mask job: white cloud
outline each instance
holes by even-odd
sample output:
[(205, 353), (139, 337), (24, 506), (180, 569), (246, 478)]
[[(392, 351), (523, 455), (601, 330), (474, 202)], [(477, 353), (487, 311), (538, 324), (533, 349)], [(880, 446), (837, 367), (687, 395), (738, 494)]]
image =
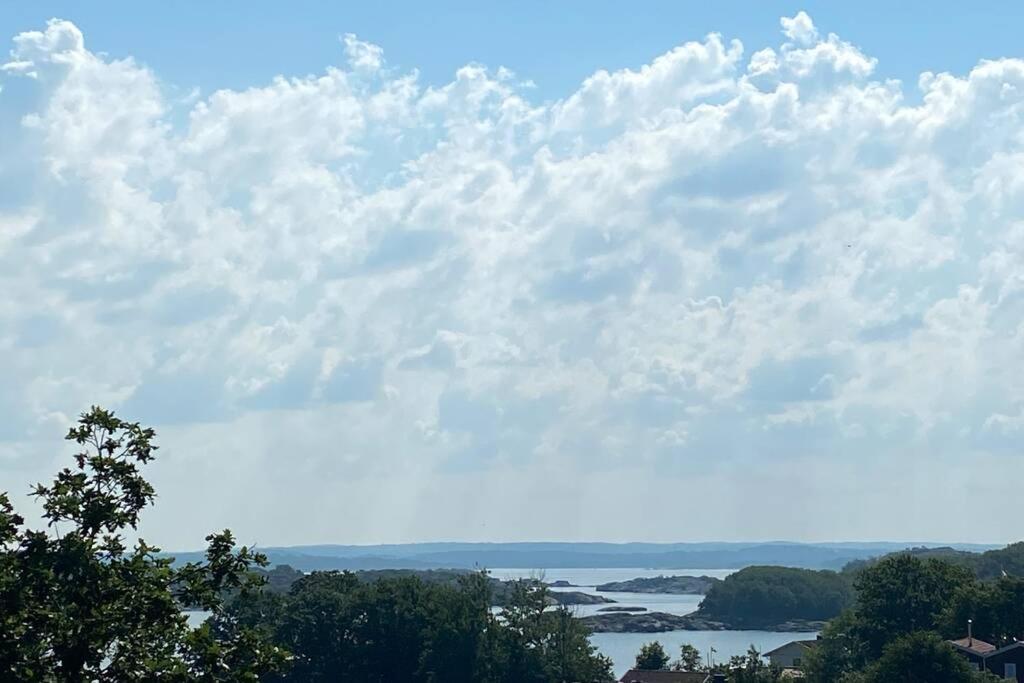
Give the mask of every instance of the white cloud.
[(809, 45), (814, 43), (818, 37), (818, 32), (810, 16), (805, 11), (800, 11), (793, 17), (781, 17), (780, 22), (783, 29), (783, 33), (792, 40), (802, 45)]
[(374, 72), (380, 69), (384, 62), (382, 48), (378, 46), (358, 39), (356, 35), (350, 33), (342, 36), (342, 41), (345, 47), (345, 53), (353, 70)]
[[(967, 75), (924, 74), (920, 104), (909, 104), (899, 83), (877, 80), (877, 61), (832, 33), (823, 38), (803, 12), (782, 20), (786, 43), (752, 52), (715, 34), (680, 46), (636, 70), (599, 71), (559, 101), (538, 105), (510, 71), (467, 64), (449, 84), (434, 87), (386, 68), (382, 48), (344, 35), (345, 67), (181, 102), (164, 91), (158, 75), (133, 61), (94, 55), (74, 24), (54, 20), (41, 32), (19, 33), (0, 81), (0, 139), (14, 141), (0, 159), (0, 373), (0, 452), (11, 480), (45, 477), (64, 421), (93, 402), (158, 425), (166, 445), (157, 472), (165, 506), (152, 523), (166, 545), (195, 545), (214, 518), (268, 542), (437, 538), (584, 537), (603, 527), (622, 539), (643, 520), (652, 537), (821, 536), (831, 532), (795, 512), (836, 503), (863, 517), (836, 527), (835, 535), (939, 537), (957, 533), (957, 511), (910, 480), (967, 482), (972, 518), (1010, 519), (1008, 503), (971, 474), (981, 462), (1010, 482), (1016, 469), (1012, 432), (1024, 407), (1024, 382), (1012, 372), (1024, 353), (1024, 203), (1020, 175), (1024, 61), (982, 62)], [(615, 485), (653, 492), (697, 512), (713, 505), (721, 517), (696, 531), (678, 527), (674, 511), (652, 528), (648, 509), (611, 510), (603, 496)], [(756, 504), (760, 528), (748, 532), (735, 525)], [(246, 502), (259, 493), (270, 499), (260, 510)], [(902, 482), (912, 494), (887, 497)]]

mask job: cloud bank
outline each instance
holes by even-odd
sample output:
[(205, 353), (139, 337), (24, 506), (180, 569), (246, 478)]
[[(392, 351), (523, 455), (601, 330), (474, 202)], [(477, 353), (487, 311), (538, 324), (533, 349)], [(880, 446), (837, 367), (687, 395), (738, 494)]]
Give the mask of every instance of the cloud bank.
[(436, 539), (630, 539), (881, 538), (1005, 540), (1013, 537), (1024, 418), (1024, 134), (1024, 60), (982, 61), (968, 74), (924, 73), (915, 85), (883, 79), (876, 60), (802, 14), (781, 20), (780, 45), (754, 51), (717, 34), (680, 45), (636, 70), (598, 71), (560, 100), (539, 104), (511, 71), (469, 64), (441, 87), (391, 67), (381, 47), (341, 35), (338, 64), (317, 75), (187, 98), (134, 59), (93, 54), (78, 27), (61, 19), (15, 36), (0, 75), (0, 465), (5, 487), (17, 493), (61, 461), (59, 437), (76, 413), (95, 402), (158, 426), (165, 450), (153, 473), (163, 498), (145, 530), (168, 547), (194, 547), (207, 530), (229, 525), (261, 543), (402, 541)]

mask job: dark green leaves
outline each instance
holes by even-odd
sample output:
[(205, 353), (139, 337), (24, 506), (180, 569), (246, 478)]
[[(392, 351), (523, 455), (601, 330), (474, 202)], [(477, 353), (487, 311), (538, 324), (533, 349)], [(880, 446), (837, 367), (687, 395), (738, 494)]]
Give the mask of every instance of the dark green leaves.
[(230, 531), (210, 536), (206, 562), (174, 568), (170, 559), (157, 556), (158, 549), (139, 539), (130, 549), (123, 534), (137, 526), (141, 511), (153, 502), (156, 493), (138, 469), (155, 457), (154, 431), (117, 418), (113, 413), (94, 406), (66, 436), (82, 448), (74, 457), (75, 467), (61, 470), (49, 486), (38, 484), (31, 494), (40, 499), (49, 532), (27, 530), (5, 494), (0, 494), (0, 681), (252, 681), (283, 664), (286, 654), (263, 639), (260, 633), (223, 619), (216, 631), (207, 626), (192, 630), (181, 610), (189, 599), (215, 615), (222, 614), (224, 592), (246, 590), (255, 580), (248, 569), (266, 560), (246, 547), (236, 550)]

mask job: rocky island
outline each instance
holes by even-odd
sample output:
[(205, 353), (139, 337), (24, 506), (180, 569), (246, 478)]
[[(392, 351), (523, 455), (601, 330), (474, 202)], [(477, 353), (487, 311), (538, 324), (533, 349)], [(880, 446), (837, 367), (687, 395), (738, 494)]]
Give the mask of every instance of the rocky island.
[(649, 578), (637, 578), (625, 581), (611, 582), (598, 585), (595, 589), (600, 592), (626, 592), (656, 594), (674, 594), (705, 595), (720, 580), (710, 576), (660, 576)]
[(600, 585), (597, 590), (626, 589), (635, 592), (661, 592), (695, 590), (699, 586), (686, 580), (706, 579), (708, 584), (705, 596), (695, 612), (683, 615), (654, 612), (635, 613), (623, 611), (608, 611), (581, 618), (593, 632), (622, 632), (645, 633), (679, 630), (759, 630), (781, 632), (803, 632), (820, 630), (828, 619), (835, 617), (852, 603), (853, 593), (850, 576), (826, 570), (818, 571), (784, 567), (756, 566), (743, 569), (722, 580), (715, 580), (708, 577), (660, 577)]
[(584, 605), (614, 603), (615, 601), (604, 596), (596, 595), (575, 591), (550, 591), (547, 595), (548, 604), (556, 605)]
[[(675, 615), (662, 612), (652, 612), (636, 613), (617, 611), (582, 617), (581, 621), (594, 633), (653, 633), (671, 631), (706, 631), (739, 630), (737, 625), (705, 618), (696, 613), (685, 615)], [(760, 630), (780, 632), (808, 632), (821, 630), (826, 622), (818, 621), (791, 620), (775, 624), (764, 625)]]

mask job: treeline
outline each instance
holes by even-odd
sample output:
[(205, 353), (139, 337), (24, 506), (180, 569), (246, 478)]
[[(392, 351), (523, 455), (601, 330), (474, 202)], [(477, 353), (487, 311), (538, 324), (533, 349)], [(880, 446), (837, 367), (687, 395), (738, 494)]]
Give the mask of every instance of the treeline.
[(836, 616), (852, 603), (853, 595), (851, 580), (846, 576), (827, 570), (819, 571), (775, 566), (756, 566), (743, 569), (712, 585), (699, 606), (697, 616), (726, 624), (731, 628), (744, 629), (771, 628), (785, 622), (803, 621), (808, 622), (822, 622)]
[[(888, 557), (895, 555), (910, 555), (923, 559), (938, 559), (967, 569), (978, 579), (995, 579), (1005, 575), (1024, 577), (1024, 542), (1017, 542), (998, 549), (994, 549), (979, 553), (957, 550), (949, 547), (935, 548), (914, 548), (883, 556)], [(843, 574), (855, 574), (860, 570), (877, 562), (882, 558), (867, 559), (849, 562), (843, 569)]]
[[(455, 588), (467, 577), (478, 572), (462, 569), (381, 569), (379, 570), (358, 570), (350, 573), (358, 580), (371, 583), (391, 579), (416, 578), (426, 584), (440, 584)], [(483, 573), (482, 579), (487, 583), (492, 607), (504, 607), (514, 598), (518, 586), (524, 582), (533, 585), (538, 589), (547, 587), (540, 578), (534, 578), (508, 581), (498, 579)], [(288, 565), (277, 565), (270, 569), (256, 568), (255, 573), (263, 579), (266, 590), (273, 592), (287, 592), (294, 583), (303, 577), (304, 573)], [(545, 591), (545, 599), (548, 605), (565, 605), (594, 604), (614, 601), (601, 597), (575, 591)]]
[(491, 584), (486, 574), (460, 575), (454, 585), (443, 582), (426, 583), (417, 576), (388, 577), (366, 582), (347, 572), (315, 572), (298, 579), (287, 592), (249, 591), (232, 600), (225, 611), (210, 621), (216, 631), (222, 623), (258, 630), (269, 643), (291, 654), (290, 666), (284, 672), (263, 676), (267, 681), (406, 681), (485, 682), (612, 681), (611, 664), (590, 645), (587, 630), (564, 608), (548, 609), (546, 588), (533, 581), (512, 582), (506, 606), (496, 615), (491, 609)]
[[(156, 457), (155, 432), (96, 407), (84, 415), (66, 437), (79, 448), (73, 466), (61, 470), (51, 483), (33, 488), (47, 525), (42, 531), (29, 528), (6, 494), (0, 494), (0, 681), (15, 683), (63, 681), (105, 683), (302, 681), (536, 683), (612, 681), (611, 664), (590, 645), (586, 629), (564, 608), (548, 609), (546, 588), (533, 581), (514, 584), (504, 608), (496, 615), (492, 610), (491, 580), (481, 574), (458, 576), (455, 582), (426, 582), (415, 576), (382, 576), (363, 582), (350, 573), (320, 572), (305, 576), (280, 568), (258, 575), (267, 558), (245, 547), (237, 548), (229, 531), (210, 535), (203, 559), (178, 565), (142, 540), (130, 545), (124, 539), (156, 496), (139, 469)], [(209, 611), (210, 617), (197, 629), (189, 626), (183, 607)]]

